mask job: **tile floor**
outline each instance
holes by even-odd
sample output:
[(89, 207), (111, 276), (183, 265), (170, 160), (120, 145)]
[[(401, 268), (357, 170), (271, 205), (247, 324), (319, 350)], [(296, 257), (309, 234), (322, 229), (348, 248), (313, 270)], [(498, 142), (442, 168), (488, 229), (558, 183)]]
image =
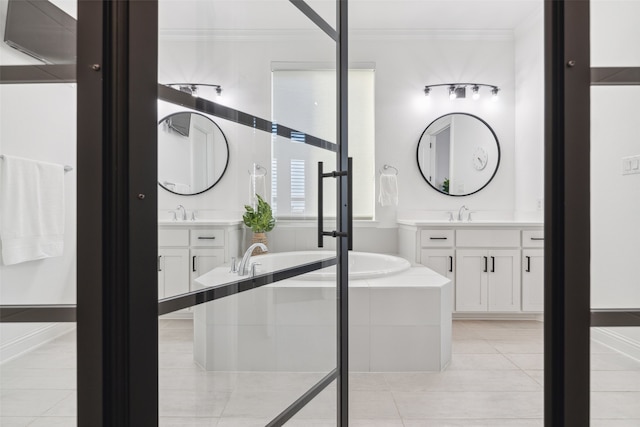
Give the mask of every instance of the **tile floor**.
[[(350, 407), (352, 426), (407, 427), (477, 426), (498, 427), (541, 426), (543, 413), (542, 375), (542, 324), (534, 321), (465, 321), (454, 321), (453, 336), (453, 359), (449, 369), (440, 373), (353, 373), (350, 378)], [(237, 427), (262, 426), (322, 377), (323, 373), (226, 373), (201, 371), (192, 361), (193, 328), (190, 320), (164, 320), (160, 321), (160, 426)], [(31, 426), (75, 426), (75, 333), (70, 333), (0, 367), (0, 425), (4, 427)], [(617, 427), (640, 426), (640, 361), (636, 361), (594, 342), (592, 346), (592, 425)], [(336, 386), (332, 384), (295, 416), (287, 425), (317, 427), (334, 426)]]

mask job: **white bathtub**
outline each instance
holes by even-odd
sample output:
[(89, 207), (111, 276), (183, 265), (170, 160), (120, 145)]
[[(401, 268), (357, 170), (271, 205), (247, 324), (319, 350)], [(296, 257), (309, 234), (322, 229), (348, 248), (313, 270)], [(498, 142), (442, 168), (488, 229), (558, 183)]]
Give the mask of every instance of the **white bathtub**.
[[(400, 257), (382, 254), (361, 252), (349, 252), (349, 280), (358, 280), (389, 276), (406, 270), (411, 267), (410, 262)], [(335, 257), (337, 253), (330, 251), (299, 251), (301, 252), (268, 253), (250, 258), (250, 262), (256, 262), (261, 264), (257, 269), (258, 274), (287, 268), (298, 265)], [(336, 265), (304, 274), (296, 279), (301, 280), (328, 280), (335, 281), (336, 275)]]
[[(194, 310), (194, 359), (203, 369), (217, 371), (274, 371), (327, 372), (335, 367), (336, 341), (336, 301), (335, 266), (333, 266), (197, 306)], [(411, 371), (439, 371), (445, 369), (451, 359), (451, 326), (452, 286), (450, 280), (423, 266), (413, 266), (402, 258), (386, 255), (352, 252), (350, 256), (349, 292), (350, 370), (355, 371), (390, 372)], [(268, 254), (252, 257), (251, 261), (260, 263), (258, 274), (333, 257), (335, 253), (327, 250)], [(220, 285), (240, 278), (229, 272), (229, 266), (225, 264), (194, 280), (195, 289)]]

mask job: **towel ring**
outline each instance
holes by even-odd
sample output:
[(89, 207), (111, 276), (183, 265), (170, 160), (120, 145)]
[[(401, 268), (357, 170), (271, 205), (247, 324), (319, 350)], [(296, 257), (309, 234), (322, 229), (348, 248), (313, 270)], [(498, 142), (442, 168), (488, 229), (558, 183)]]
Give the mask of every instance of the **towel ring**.
[[(393, 169), (395, 172), (394, 176), (395, 175), (397, 176), (399, 171), (398, 170), (398, 169), (390, 165), (386, 164), (383, 166), (383, 170), (386, 171), (388, 169)], [(383, 171), (379, 170), (379, 174), (383, 175)]]
[[(258, 164), (255, 164), (255, 167), (256, 171), (262, 170), (265, 172), (261, 174), (257, 174), (254, 176), (266, 176), (268, 173), (267, 169), (262, 166)], [(248, 170), (249, 175), (252, 175), (252, 171), (250, 170)]]

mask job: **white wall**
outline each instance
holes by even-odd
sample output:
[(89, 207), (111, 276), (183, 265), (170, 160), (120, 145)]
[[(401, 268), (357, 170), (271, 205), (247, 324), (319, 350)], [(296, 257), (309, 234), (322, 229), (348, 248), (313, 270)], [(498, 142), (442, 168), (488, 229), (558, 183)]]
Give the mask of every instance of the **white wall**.
[[(593, 87), (591, 91), (591, 305), (595, 308), (640, 308), (640, 283), (638, 265), (640, 258), (640, 175), (622, 175), (622, 157), (640, 155), (640, 89), (639, 86)], [(640, 1), (596, 0), (591, 3), (591, 65), (595, 67), (640, 67), (640, 51), (637, 47), (637, 41), (640, 37), (640, 27), (637, 20), (640, 15)], [(640, 328), (605, 328), (621, 339), (616, 342), (623, 348), (634, 348), (636, 357), (640, 357)]]
[[(352, 63), (374, 62), (376, 70), (376, 129), (376, 173), (385, 163), (399, 168), (400, 195), (398, 208), (376, 206), (376, 217), (382, 227), (394, 227), (398, 212), (419, 212), (427, 210), (457, 210), (463, 202), (473, 210), (513, 212), (515, 206), (514, 167), (515, 116), (514, 109), (514, 41), (511, 32), (472, 35), (460, 32), (445, 32), (437, 35), (410, 35), (392, 38), (373, 34), (352, 37), (350, 51)], [(334, 58), (334, 46), (323, 37), (319, 39), (300, 32), (300, 36), (281, 37), (276, 35), (208, 38), (195, 41), (177, 37), (165, 37), (160, 41), (160, 82), (187, 81), (222, 84), (224, 89), (223, 103), (267, 119), (271, 117), (271, 61), (300, 62), (331, 62)], [(501, 166), (493, 182), (480, 193), (462, 198), (447, 197), (433, 190), (421, 177), (416, 162), (416, 150), (419, 137), (428, 124), (438, 116), (454, 111), (467, 112), (481, 117), (491, 125), (499, 138), (502, 153)], [(248, 201), (248, 170), (253, 162), (270, 165), (270, 136), (215, 118), (227, 135), (231, 150), (230, 168), (220, 184), (203, 195), (184, 198), (160, 191), (159, 206), (160, 210), (170, 210), (180, 203), (192, 209), (218, 209), (217, 201), (224, 200), (224, 208), (242, 211), (242, 205)], [(498, 85), (501, 89), (499, 102), (492, 102), (486, 94), (479, 102), (469, 99), (450, 102), (446, 90), (432, 92), (430, 99), (426, 99), (422, 90), (425, 85), (452, 81), (474, 81)]]
[[(0, 153), (73, 166), (75, 170), (65, 174), (65, 227), (63, 256), (5, 266), (0, 261), (0, 304), (75, 304), (76, 299), (76, 85), (64, 84), (39, 84), (35, 85), (0, 85)], [(0, 327), (0, 361), (13, 356), (44, 339), (51, 338), (65, 329), (46, 324), (14, 324), (2, 323)], [(17, 65), (40, 64), (40, 62), (9, 47), (0, 42), (0, 65)], [(0, 34), (4, 34), (7, 0), (0, 0)], [(69, 1), (53, 1), (70, 14), (75, 15), (75, 5)]]
[(544, 53), (543, 12), (541, 6), (539, 11), (533, 14), (515, 30), (515, 84), (517, 88), (515, 100), (515, 168), (519, 172), (515, 174), (515, 208), (517, 217), (524, 219), (534, 219), (542, 221), (543, 217), (544, 181)]

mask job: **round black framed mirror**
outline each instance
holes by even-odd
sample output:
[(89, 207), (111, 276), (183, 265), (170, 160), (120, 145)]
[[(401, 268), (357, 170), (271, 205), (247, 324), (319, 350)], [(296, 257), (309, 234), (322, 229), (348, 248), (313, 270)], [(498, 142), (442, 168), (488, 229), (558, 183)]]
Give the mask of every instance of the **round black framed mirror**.
[(456, 112), (443, 115), (430, 123), (420, 137), (417, 148), (417, 163), (422, 176), (428, 184), (438, 192), (451, 196), (467, 196), (478, 192), (487, 186), (496, 175), (500, 162), (500, 147), (497, 136), (491, 127), (482, 119), (472, 114)]
[(218, 125), (208, 117), (202, 114), (193, 112), (177, 112), (169, 115), (160, 120), (158, 127), (158, 182), (161, 187), (172, 193), (182, 195), (194, 195), (202, 193), (210, 189), (218, 183), (226, 171), (229, 160), (229, 149), (226, 137)]

